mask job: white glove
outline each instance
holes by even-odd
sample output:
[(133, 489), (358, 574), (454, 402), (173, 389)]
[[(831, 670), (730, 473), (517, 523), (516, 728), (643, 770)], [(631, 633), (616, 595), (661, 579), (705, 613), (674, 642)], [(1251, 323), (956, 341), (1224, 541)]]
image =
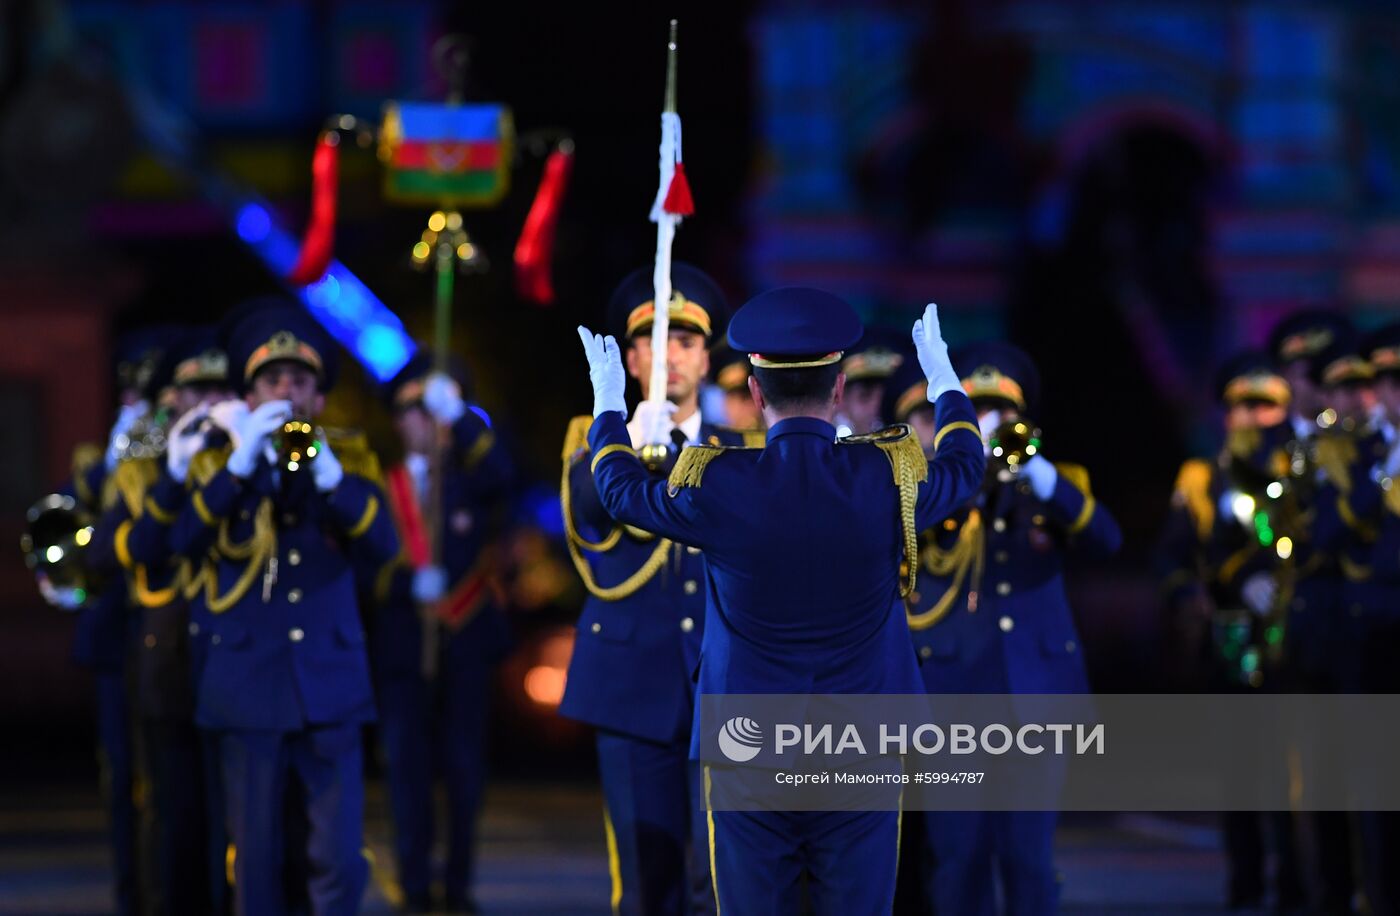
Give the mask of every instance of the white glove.
[(1387, 457), (1383, 467), (1383, 472), (1384, 476), (1392, 478), (1400, 474), (1400, 442), (1397, 442), (1391, 449)]
[(318, 448), (314, 458), (310, 463), (310, 468), (316, 488), (323, 493), (328, 493), (335, 489), (343, 478), (344, 474), (342, 466), (333, 452), (327, 441), (321, 438), (318, 442)]
[(467, 408), (458, 383), (445, 373), (433, 372), (428, 378), (424, 388), (423, 403), (428, 412), (440, 423), (450, 425), (462, 417)]
[(1048, 501), (1053, 494), (1058, 477), (1058, 473), (1054, 465), (1040, 454), (1036, 454), (1026, 462), (1021, 472), (1025, 477), (1030, 485), (1033, 494), (1041, 501)]
[(961, 382), (949, 359), (946, 342), (942, 338), (936, 303), (928, 303), (921, 319), (915, 321), (912, 334), (918, 360), (928, 382), (927, 400), (935, 403), (939, 396), (949, 391), (962, 391)]
[(286, 400), (268, 401), (245, 414), (230, 433), (237, 444), (227, 460), (228, 470), (237, 477), (246, 478), (253, 472), (259, 458), (264, 452), (264, 446), (269, 446), (272, 433), (281, 428), (292, 416), (292, 403)]
[(415, 571), (412, 583), (412, 593), (415, 600), (422, 605), (437, 601), (443, 597), (446, 592), (447, 578), (445, 569), (438, 565), (427, 565)]
[(143, 399), (129, 405), (123, 405), (119, 411), (109, 437), (109, 442), (105, 456), (105, 464), (108, 472), (113, 471), (118, 463), (119, 457), (128, 444), (128, 434), (137, 421), (149, 413), (151, 405)]
[(199, 425), (209, 416), (209, 405), (199, 405), (184, 414), (172, 427), (167, 437), (167, 451), (166, 458), (167, 468), (172, 478), (180, 482), (184, 482), (193, 458), (204, 446), (205, 436)]
[(235, 450), (240, 444), (238, 430), (240, 425), (248, 415), (250, 410), (246, 402), (240, 398), (232, 398), (216, 403), (210, 408), (209, 415), (214, 424), (223, 430), (229, 437), (231, 445)]
[(649, 400), (644, 400), (636, 406), (634, 413), (635, 420), (644, 435), (643, 444), (670, 444), (670, 434), (675, 425), (671, 417), (678, 408), (676, 404), (668, 401), (657, 404)]
[(613, 336), (594, 335), (582, 325), (577, 329), (589, 363), (590, 379), (594, 393), (594, 405), (593, 414), (595, 418), (608, 411), (619, 411), (626, 419), (627, 411), (624, 396), (625, 378), (619, 346)]
[(1271, 612), (1276, 592), (1276, 583), (1274, 578), (1270, 573), (1259, 572), (1253, 574), (1246, 579), (1241, 588), (1241, 596), (1245, 604), (1250, 611), (1259, 616), (1264, 616)]
[(990, 456), (991, 444), (994, 433), (1001, 423), (1001, 411), (991, 410), (982, 415), (978, 420), (978, 425), (983, 445), (985, 455)]

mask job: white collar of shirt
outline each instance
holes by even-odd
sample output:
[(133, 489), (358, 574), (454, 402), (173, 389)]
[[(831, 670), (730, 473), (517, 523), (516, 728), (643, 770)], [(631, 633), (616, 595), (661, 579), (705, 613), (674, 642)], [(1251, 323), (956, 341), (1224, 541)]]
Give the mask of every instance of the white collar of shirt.
[[(699, 442), (702, 418), (698, 409), (678, 425), (685, 435), (687, 444)], [(644, 432), (635, 418), (626, 425), (633, 447), (637, 448), (643, 445)]]

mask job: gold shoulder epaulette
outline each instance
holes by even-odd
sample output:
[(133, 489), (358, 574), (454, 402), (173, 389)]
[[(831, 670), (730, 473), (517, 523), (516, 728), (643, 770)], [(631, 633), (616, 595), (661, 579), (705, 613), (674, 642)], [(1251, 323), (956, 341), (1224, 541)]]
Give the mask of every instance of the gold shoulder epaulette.
[(82, 443), (75, 447), (72, 458), (71, 469), (75, 477), (84, 475), (93, 466), (104, 459), (104, 451), (102, 447), (94, 443)]
[(382, 485), (382, 472), (377, 454), (371, 449), (367, 437), (363, 431), (355, 429), (328, 428), (323, 431), (327, 441), (345, 472), (364, 478), (377, 485)]
[(1090, 480), (1088, 471), (1083, 465), (1067, 462), (1061, 463), (1056, 461), (1055, 466), (1058, 473), (1085, 496), (1090, 495)]
[(231, 446), (225, 446), (201, 449), (192, 460), (188, 477), (188, 481), (192, 486), (203, 487), (224, 467), (231, 452)]
[(899, 424), (865, 435), (848, 437), (837, 442), (847, 444), (873, 444), (883, 452), (890, 463), (894, 481), (899, 493), (900, 514), (905, 544), (904, 580), (901, 584), (901, 595), (906, 597), (913, 592), (916, 585), (918, 562), (918, 546), (915, 513), (917, 502), (918, 485), (929, 478), (929, 466), (921, 445), (908, 424)]
[(711, 462), (720, 455), (727, 452), (756, 450), (745, 446), (728, 446), (704, 444), (687, 445), (681, 452), (668, 478), (668, 488), (672, 495), (686, 487), (700, 487), (706, 469)]
[(1334, 433), (1319, 436), (1315, 444), (1315, 461), (1326, 477), (1343, 494), (1349, 493), (1351, 486), (1348, 470), (1357, 459), (1358, 451), (1355, 437), (1342, 433)]
[[(763, 448), (766, 444), (766, 430), (762, 428), (751, 428), (743, 429), (727, 425), (717, 424), (716, 429), (741, 437), (743, 447), (750, 448)], [(719, 445), (718, 436), (711, 435), (709, 445)]]
[(1195, 522), (1198, 538), (1203, 541), (1208, 538), (1214, 522), (1215, 504), (1210, 494), (1211, 483), (1214, 471), (1211, 463), (1203, 459), (1193, 458), (1185, 461), (1180, 468), (1174, 486), (1172, 499), (1174, 504), (1184, 507), (1189, 511)]
[(154, 484), (159, 475), (159, 462), (153, 458), (132, 458), (119, 462), (112, 476), (117, 492), (124, 502), (131, 517), (140, 517), (148, 488)]
[(581, 415), (571, 419), (567, 428), (562, 450), (562, 458), (566, 463), (576, 454), (588, 448), (588, 436), (594, 418), (589, 415)]

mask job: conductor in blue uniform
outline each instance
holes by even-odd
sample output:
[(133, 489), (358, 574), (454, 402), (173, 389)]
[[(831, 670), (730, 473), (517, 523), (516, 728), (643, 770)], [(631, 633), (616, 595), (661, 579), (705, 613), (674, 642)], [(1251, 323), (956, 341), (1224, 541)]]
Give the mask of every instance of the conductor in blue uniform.
[[(683, 452), (668, 480), (653, 479), (634, 455), (626, 429), (622, 359), (616, 342), (581, 329), (595, 395), (591, 464), (600, 499), (612, 517), (705, 551), (706, 626), (698, 675), (698, 695), (786, 693), (832, 694), (917, 693), (922, 686), (900, 597), (910, 588), (900, 561), (915, 554), (917, 531), (944, 517), (976, 493), (985, 465), (974, 412), (947, 355), (932, 304), (914, 326), (914, 340), (941, 430), (936, 458), (927, 461), (906, 427), (838, 442), (832, 421), (845, 382), (838, 365), (843, 351), (861, 339), (862, 324), (849, 304), (829, 293), (807, 288), (782, 288), (759, 295), (736, 313), (728, 331), (731, 347), (748, 354), (755, 371), (749, 389), (770, 428), (764, 448), (690, 447)], [(721, 913), (796, 912), (804, 871), (816, 913), (889, 913), (895, 884), (898, 828), (895, 811), (824, 813), (711, 811), (709, 821), (712, 879)], [(700, 741), (692, 734), (692, 758), (700, 758)]]

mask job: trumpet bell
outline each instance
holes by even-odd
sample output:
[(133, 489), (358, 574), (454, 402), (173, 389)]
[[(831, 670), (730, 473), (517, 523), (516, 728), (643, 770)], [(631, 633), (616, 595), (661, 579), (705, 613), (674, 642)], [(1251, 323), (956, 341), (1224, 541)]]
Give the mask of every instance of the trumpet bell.
[(320, 448), (316, 429), (308, 419), (295, 418), (286, 422), (276, 437), (274, 444), (278, 454), (281, 468), (294, 474), (304, 468), (314, 459)]
[(85, 564), (85, 552), (93, 537), (92, 519), (71, 496), (52, 494), (39, 499), (27, 512), (27, 528), (21, 537), (21, 546), (28, 567), (34, 572), (41, 594), (50, 605), (66, 611), (76, 611), (85, 604), (91, 591), (88, 571)]
[(1017, 475), (1026, 462), (1040, 450), (1042, 432), (1033, 422), (1023, 418), (1016, 418), (1004, 422), (996, 428), (988, 441), (990, 464), (995, 468), (1000, 479), (1007, 479)]

